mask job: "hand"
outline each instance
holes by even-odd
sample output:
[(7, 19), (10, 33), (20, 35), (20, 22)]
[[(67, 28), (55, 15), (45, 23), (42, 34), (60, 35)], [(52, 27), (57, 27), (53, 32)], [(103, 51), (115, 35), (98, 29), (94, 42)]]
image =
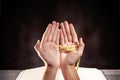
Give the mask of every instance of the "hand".
[(61, 29), (60, 32), (60, 45), (65, 46), (69, 45), (76, 44), (79, 46), (77, 50), (75, 51), (74, 51), (67, 53), (61, 52), (60, 55), (60, 62), (61, 66), (68, 65), (70, 65), (74, 66), (78, 59), (82, 56), (84, 47), (84, 44), (82, 39), (81, 37), (78, 42), (78, 39), (78, 38), (74, 28), (73, 24), (68, 24), (68, 23), (66, 20), (65, 22), (60, 24)]
[(58, 23), (54, 21), (53, 20), (52, 24), (50, 24), (48, 25), (46, 30), (42, 38), (42, 39), (41, 43), (39, 39), (34, 47), (41, 59), (44, 61), (45, 65), (51, 66), (54, 67), (59, 67), (60, 65), (60, 61), (59, 46), (59, 31), (58, 26), (59, 28), (59, 23)]

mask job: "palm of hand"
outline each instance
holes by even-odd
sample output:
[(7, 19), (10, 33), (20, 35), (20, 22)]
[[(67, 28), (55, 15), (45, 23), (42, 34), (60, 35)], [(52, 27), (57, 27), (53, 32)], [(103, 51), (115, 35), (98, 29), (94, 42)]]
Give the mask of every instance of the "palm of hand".
[[(70, 64), (70, 65), (74, 65), (79, 58), (81, 55), (82, 57), (82, 51), (81, 53), (79, 52), (77, 51), (79, 50), (77, 50), (70, 52), (66, 53), (62, 52), (61, 55), (61, 63)], [(67, 45), (71, 46), (73, 43), (71, 42), (66, 42), (68, 43), (63, 45)]]
[[(43, 50), (43, 54), (42, 52), (41, 55), (48, 64), (49, 65), (55, 66), (59, 66), (60, 64), (60, 59), (59, 61), (60, 57), (58, 45), (54, 44), (56, 43), (49, 42), (47, 42), (42, 45)], [(53, 62), (54, 60), (54, 64)]]

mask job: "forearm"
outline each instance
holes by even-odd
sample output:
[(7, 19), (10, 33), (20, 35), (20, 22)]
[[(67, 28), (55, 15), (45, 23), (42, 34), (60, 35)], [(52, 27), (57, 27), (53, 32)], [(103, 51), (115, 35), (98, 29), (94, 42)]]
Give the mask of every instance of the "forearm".
[(63, 75), (65, 80), (80, 80), (80, 79), (78, 75), (77, 71), (73, 65), (66, 65), (61, 67)]
[(46, 69), (43, 77), (43, 80), (55, 80), (56, 75), (58, 68), (57, 67), (47, 66), (46, 65)]

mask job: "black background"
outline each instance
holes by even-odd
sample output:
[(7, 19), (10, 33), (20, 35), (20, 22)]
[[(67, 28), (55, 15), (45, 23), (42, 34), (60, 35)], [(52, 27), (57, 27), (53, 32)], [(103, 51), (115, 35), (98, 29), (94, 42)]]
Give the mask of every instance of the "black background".
[(18, 0), (14, 1), (10, 0), (5, 0), (1, 1), (1, 16), (0, 16), (2, 20), (1, 31), (1, 50), (2, 48), (0, 55), (0, 69), (21, 69), (32, 68), (42, 66), (44, 65), (42, 61), (38, 56), (33, 47), (38, 39), (41, 39), (43, 33), (46, 28), (48, 23), (50, 23), (54, 20), (59, 21), (57, 22), (62, 22), (66, 20), (69, 22), (74, 24), (76, 31), (79, 37), (82, 36), (85, 43), (85, 48), (84, 53), (82, 57), (80, 66), (83, 67), (94, 67), (103, 69), (110, 68), (115, 69), (120, 68), (120, 63), (118, 41), (119, 35), (117, 29), (119, 26), (117, 10), (118, 10), (117, 5), (118, 3), (113, 0), (105, 1), (107, 0), (85, 0), (81, 1), (71, 0), (65, 1), (67, 0), (30, 0), (26, 1)]

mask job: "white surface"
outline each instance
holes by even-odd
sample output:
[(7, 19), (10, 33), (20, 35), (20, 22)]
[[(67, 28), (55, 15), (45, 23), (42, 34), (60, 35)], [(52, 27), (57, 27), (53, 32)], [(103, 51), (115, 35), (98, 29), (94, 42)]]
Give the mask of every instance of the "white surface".
[[(80, 80), (106, 80), (106, 79), (101, 71), (95, 68), (91, 68), (79, 67), (78, 70), (78, 74), (80, 78)], [(21, 72), (16, 79), (17, 80), (42, 80), (42, 77), (45, 70), (45, 67), (39, 67), (37, 68), (27, 69)], [(56, 80), (64, 80), (62, 73), (60, 69), (59, 68), (56, 76)]]

